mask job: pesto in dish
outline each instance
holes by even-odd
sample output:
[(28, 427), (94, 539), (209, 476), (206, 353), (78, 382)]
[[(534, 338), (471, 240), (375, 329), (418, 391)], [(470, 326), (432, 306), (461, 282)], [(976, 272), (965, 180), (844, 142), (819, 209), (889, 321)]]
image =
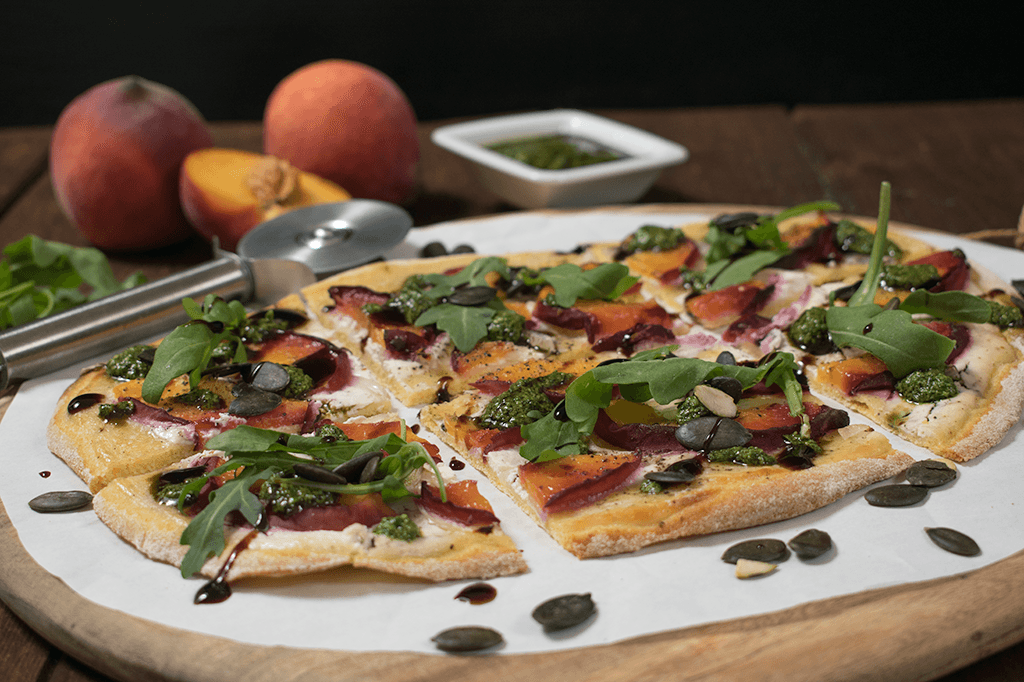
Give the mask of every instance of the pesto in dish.
[(487, 148), (534, 167), (549, 170), (557, 170), (577, 167), (621, 159), (624, 155), (581, 138), (562, 135), (549, 135), (527, 138), (521, 138), (490, 144)]

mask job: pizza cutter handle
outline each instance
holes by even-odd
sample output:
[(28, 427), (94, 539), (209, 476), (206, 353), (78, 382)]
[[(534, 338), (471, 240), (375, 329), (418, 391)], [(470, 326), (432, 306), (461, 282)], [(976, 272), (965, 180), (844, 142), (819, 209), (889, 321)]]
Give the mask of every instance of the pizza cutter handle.
[(200, 300), (211, 292), (225, 299), (250, 299), (256, 286), (248, 263), (233, 253), (219, 252), (214, 260), (167, 277), (90, 302), (55, 315), (0, 332), (0, 391), (13, 381), (38, 377), (101, 354), (111, 352), (150, 338), (190, 319), (180, 303), (185, 296)]

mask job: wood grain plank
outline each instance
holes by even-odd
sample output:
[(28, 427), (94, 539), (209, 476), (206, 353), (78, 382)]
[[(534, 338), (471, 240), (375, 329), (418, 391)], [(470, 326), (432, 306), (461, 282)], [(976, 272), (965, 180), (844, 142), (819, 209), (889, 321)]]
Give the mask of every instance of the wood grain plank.
[(952, 233), (997, 229), (1015, 230), (1024, 200), (1024, 100), (999, 101), (846, 106), (803, 106), (795, 108), (792, 119), (812, 165), (819, 170), (826, 192), (849, 212), (871, 215), (877, 213), (879, 184), (886, 179), (893, 185), (892, 218)]
[(10, 206), (26, 187), (46, 172), (50, 134), (50, 129), (46, 127), (22, 127), (0, 129), (0, 216)]

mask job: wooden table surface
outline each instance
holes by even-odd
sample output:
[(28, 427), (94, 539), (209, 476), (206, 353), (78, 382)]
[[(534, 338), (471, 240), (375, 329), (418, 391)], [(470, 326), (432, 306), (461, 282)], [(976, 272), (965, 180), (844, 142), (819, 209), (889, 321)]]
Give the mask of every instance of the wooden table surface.
[[(666, 170), (640, 203), (722, 203), (785, 206), (817, 199), (836, 200), (847, 214), (875, 215), (880, 182), (887, 179), (893, 186), (892, 219), (956, 234), (981, 231), (1015, 231), (1024, 201), (1024, 100), (882, 105), (801, 106), (791, 109), (775, 106), (650, 110), (600, 110), (595, 112), (682, 143), (691, 150), (689, 162)], [(79, 245), (86, 243), (57, 206), (46, 167), (50, 127), (0, 129), (0, 244), (5, 245), (29, 234)], [(516, 210), (479, 186), (454, 156), (430, 143), (430, 131), (450, 121), (422, 122), (419, 192), (407, 207), (419, 227), (447, 220)], [(38, 635), (0, 603), (0, 676), (8, 682), (109, 681), (108, 677), (75, 660)], [(939, 678), (944, 682), (1014, 680), (1024, 677), (1023, 631), (1003, 634), (966, 661), (967, 666)], [(112, 257), (115, 273), (122, 277), (140, 269), (153, 279), (209, 259), (211, 249), (197, 237), (179, 246), (144, 255)], [(217, 145), (260, 151), (261, 135), (259, 123), (211, 123)], [(992, 243), (1013, 244), (1009, 237), (994, 237)]]

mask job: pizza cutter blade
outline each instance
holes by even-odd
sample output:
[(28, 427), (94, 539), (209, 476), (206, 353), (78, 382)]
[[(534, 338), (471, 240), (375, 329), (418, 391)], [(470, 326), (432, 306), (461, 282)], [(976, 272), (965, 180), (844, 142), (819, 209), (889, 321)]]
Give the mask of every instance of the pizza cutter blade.
[(305, 263), (319, 278), (374, 260), (401, 242), (412, 226), (413, 221), (410, 215), (401, 208), (391, 203), (365, 199), (354, 199), (343, 202), (321, 204), (293, 210), (257, 226), (241, 238), (236, 251), (242, 258), (256, 259), (265, 258), (286, 259)]

